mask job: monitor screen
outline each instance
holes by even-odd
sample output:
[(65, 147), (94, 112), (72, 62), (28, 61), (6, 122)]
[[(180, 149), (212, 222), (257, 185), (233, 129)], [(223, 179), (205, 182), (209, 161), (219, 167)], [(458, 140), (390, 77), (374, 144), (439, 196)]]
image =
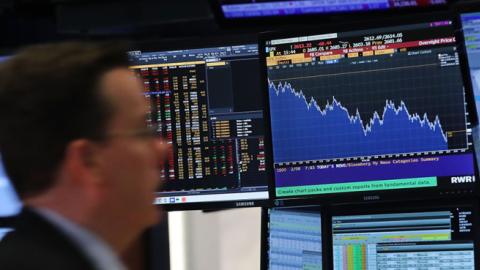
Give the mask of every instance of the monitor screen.
[(344, 13), (379, 10), (385, 10), (409, 7), (420, 7), (446, 4), (448, 0), (216, 0), (220, 1), (221, 11), (226, 19), (281, 16), (302, 15), (321, 14)]
[(340, 216), (332, 216), (333, 269), (338, 270), (360, 269), (371, 270), (406, 269), (475, 269), (474, 246), (474, 218), (471, 207), (454, 207), (426, 212), (406, 212), (375, 214)]
[(19, 213), (21, 209), (21, 203), (18, 198), (15, 191), (6, 175), (0, 159), (0, 217), (4, 217), (13, 216)]
[[(461, 18), (463, 30), (465, 45), (466, 50), (469, 64), (471, 81), (473, 89), (476, 106), (477, 113), (480, 113), (480, 12), (466, 12), (461, 14)], [(477, 163), (480, 157), (480, 151), (478, 151), (480, 148), (480, 127), (474, 127), (473, 130), (475, 148), (477, 148)]]
[(14, 231), (11, 228), (0, 228), (0, 242), (9, 232)]
[(465, 45), (467, 52), (470, 69), (470, 73), (472, 81), (477, 110), (477, 112), (480, 112), (480, 12), (476, 13), (465, 13), (461, 15), (464, 37), (465, 41)]
[(254, 206), (256, 201), (268, 199), (268, 194), (264, 146), (263, 102), (260, 90), (260, 81), (257, 44), (240, 44), (233, 46), (211, 47), (169, 51), (135, 51), (130, 53), (133, 69), (143, 81), (145, 98), (150, 104), (150, 110), (147, 114), (147, 124), (157, 126), (157, 130), (172, 147), (163, 174), (165, 181), (162, 191), (158, 192), (157, 204), (167, 205), (176, 204), (235, 202), (235, 206)]
[[(0, 218), (3, 217), (13, 216), (19, 213), (21, 209), (21, 203), (18, 198), (15, 191), (11, 184), (9, 179), (7, 177), (2, 164), (1, 157), (0, 158)], [(7, 60), (11, 56), (0, 56), (0, 63)], [(0, 239), (1, 237), (1, 231), (0, 233)]]
[(322, 237), (321, 214), (319, 208), (315, 207), (303, 206), (305, 207), (283, 208), (276, 208), (268, 209), (268, 224), (267, 228), (268, 254), (268, 270), (282, 270), (286, 269), (293, 270), (302, 270), (306, 269), (317, 270), (322, 270)]
[(276, 197), (306, 196), (359, 192), (377, 192), (391, 190), (416, 190), (430, 193), (435, 196), (461, 192), (471, 192), (475, 184), (475, 171), (468, 103), (452, 21), (448, 20), (345, 32), (321, 33), (299, 36), (284, 34), (264, 37), (265, 50), (262, 57), (266, 64), (265, 91), (269, 91), (269, 108), (274, 168)]

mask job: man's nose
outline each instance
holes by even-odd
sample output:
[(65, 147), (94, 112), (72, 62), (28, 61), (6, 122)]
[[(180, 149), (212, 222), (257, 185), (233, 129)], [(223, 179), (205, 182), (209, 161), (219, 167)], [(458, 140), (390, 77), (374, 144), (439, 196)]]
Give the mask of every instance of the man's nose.
[(159, 166), (163, 166), (166, 159), (167, 159), (168, 155), (172, 149), (172, 148), (171, 144), (167, 143), (167, 142), (165, 139), (161, 138), (157, 138), (155, 142), (155, 148), (157, 153), (159, 164)]

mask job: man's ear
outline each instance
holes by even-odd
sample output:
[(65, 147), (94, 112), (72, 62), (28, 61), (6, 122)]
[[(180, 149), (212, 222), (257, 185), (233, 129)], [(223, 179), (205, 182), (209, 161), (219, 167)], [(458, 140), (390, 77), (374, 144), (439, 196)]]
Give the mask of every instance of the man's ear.
[(98, 153), (98, 147), (92, 142), (88, 140), (84, 139), (80, 139), (71, 142), (68, 145), (65, 152), (64, 163), (66, 169), (67, 169), (71, 176), (78, 178), (78, 177), (86, 179), (84, 178), (95, 176), (97, 167), (99, 163)]

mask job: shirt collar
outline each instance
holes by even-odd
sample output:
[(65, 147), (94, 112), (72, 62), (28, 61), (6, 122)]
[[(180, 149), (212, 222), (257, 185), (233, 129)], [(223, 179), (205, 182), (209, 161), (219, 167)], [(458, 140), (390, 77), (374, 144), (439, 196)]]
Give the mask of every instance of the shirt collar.
[(69, 237), (91, 261), (98, 270), (126, 270), (126, 268), (120, 261), (118, 257), (109, 245), (107, 244), (93, 233), (82, 227), (74, 223), (57, 213), (47, 208), (36, 208), (33, 210), (59, 229)]

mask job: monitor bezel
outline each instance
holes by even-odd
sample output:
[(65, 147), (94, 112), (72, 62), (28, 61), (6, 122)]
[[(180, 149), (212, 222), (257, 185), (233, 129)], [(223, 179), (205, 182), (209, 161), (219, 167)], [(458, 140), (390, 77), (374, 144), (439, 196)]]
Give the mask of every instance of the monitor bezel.
[[(131, 51), (156, 52), (178, 50), (219, 47), (226, 46), (250, 44), (258, 44), (258, 34), (246, 33), (237, 33), (239, 34), (227, 35), (223, 35), (213, 34), (208, 36), (167, 39), (154, 39), (137, 41), (131, 45)], [(156, 204), (156, 206), (166, 211), (206, 210), (226, 209), (235, 208), (270, 206), (271, 189), (267, 186), (268, 189), (269, 198), (257, 200), (237, 200), (213, 202), (184, 203), (166, 204)], [(268, 185), (270, 183), (271, 173), (268, 167), (266, 168), (267, 184)], [(265, 149), (268, 153), (268, 144), (265, 138)], [(268, 157), (266, 154), (266, 162), (268, 162)], [(260, 99), (264, 96), (260, 94)]]
[(170, 249), (169, 226), (169, 218), (166, 212), (160, 219), (159, 223), (147, 229), (143, 234), (140, 241), (142, 241), (144, 250), (143, 258), (145, 261), (145, 269), (151, 270), (164, 269), (171, 269)]
[(333, 242), (332, 221), (334, 216), (359, 215), (390, 213), (406, 213), (420, 211), (435, 211), (449, 208), (464, 207), (470, 207), (472, 211), (471, 219), (474, 224), (472, 225), (474, 246), (474, 256), (475, 268), (479, 268), (480, 258), (480, 252), (478, 252), (480, 244), (480, 229), (477, 228), (480, 221), (479, 212), (479, 201), (476, 199), (460, 199), (448, 198), (450, 199), (436, 200), (425, 200), (420, 204), (414, 201), (407, 201), (401, 204), (395, 203), (375, 203), (341, 204), (331, 205), (328, 213), (327, 220), (328, 235), (325, 238), (329, 245), (327, 249), (329, 256), (326, 257), (328, 261), (327, 263), (333, 267), (333, 263), (334, 259), (333, 254)]
[(373, 10), (364, 10), (349, 12), (317, 13), (307, 14), (300, 14), (280, 16), (259, 16), (253, 17), (227, 18), (222, 9), (222, 5), (219, 0), (208, 0), (213, 13), (218, 23), (222, 26), (228, 28), (255, 27), (262, 25), (272, 28), (273, 25), (291, 25), (292, 23), (297, 24), (318, 24), (321, 19), (321, 23), (336, 22), (361, 19), (367, 15), (371, 18), (375, 17), (378, 19), (399, 15), (408, 15), (413, 13), (417, 13), (421, 14), (436, 11), (445, 11), (449, 9), (452, 2), (452, 0), (446, 0), (446, 4), (442, 4), (430, 5), (425, 7), (421, 6), (407, 7)]
[[(299, 30), (288, 29), (283, 31), (264, 32), (260, 34), (259, 41), (259, 53), (261, 69), (261, 79), (265, 105), (264, 112), (264, 116), (266, 128), (266, 141), (271, 145), (267, 148), (271, 163), (266, 163), (272, 172), (269, 185), (272, 200), (293, 200), (311, 198), (320, 198), (326, 203), (341, 203), (369, 201), (400, 201), (404, 200), (403, 196), (408, 193), (413, 198), (418, 200), (439, 198), (446, 197), (472, 197), (478, 195), (480, 190), (479, 183), (470, 189), (459, 189), (444, 191), (433, 188), (370, 191), (338, 193), (307, 195), (301, 195), (285, 197), (278, 197), (275, 192), (276, 188), (273, 158), (272, 133), (270, 111), (270, 104), (268, 92), (268, 71), (266, 67), (266, 57), (265, 42), (269, 40), (297, 36), (338, 32), (345, 31), (355, 31), (364, 29), (379, 28), (393, 26), (432, 22), (436, 21), (449, 20), (453, 22), (455, 35), (457, 40), (457, 46), (459, 49), (460, 66), (462, 73), (467, 103), (467, 110), (470, 116), (471, 127), (478, 125), (478, 121), (470, 78), (466, 53), (461, 45), (462, 40), (462, 35), (459, 30), (460, 25), (458, 20), (458, 16), (451, 12), (432, 12), (428, 16), (420, 15), (400, 16), (382, 21), (382, 25), (378, 27), (378, 20), (371, 19), (343, 24), (326, 24), (319, 27), (311, 28), (303, 28)], [(472, 153), (474, 161), (474, 176), (479, 177), (476, 156), (473, 148)]]

